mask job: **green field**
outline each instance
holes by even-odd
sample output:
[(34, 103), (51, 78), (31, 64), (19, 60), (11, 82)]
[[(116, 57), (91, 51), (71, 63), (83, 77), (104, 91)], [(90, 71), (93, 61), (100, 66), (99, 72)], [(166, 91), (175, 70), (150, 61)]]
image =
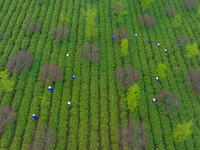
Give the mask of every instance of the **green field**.
[[(200, 10), (198, 6), (200, 0), (155, 0), (147, 5), (141, 0), (122, 0), (114, 5), (122, 4), (119, 10), (122, 15), (113, 12), (114, 0), (4, 0), (0, 0), (0, 72), (8, 75), (0, 74), (0, 102), (1, 108), (12, 107), (14, 116), (8, 122), (4, 122), (3, 114), (0, 109), (1, 130), (0, 135), (0, 150), (25, 150), (29, 149), (42, 150), (88, 150), (117, 150), (121, 149), (126, 150), (200, 150), (200, 99), (198, 95), (200, 91), (200, 78), (199, 74), (200, 64), (199, 46), (200, 42)], [(131, 72), (131, 68), (138, 72), (140, 77), (136, 80), (123, 76), (130, 88), (124, 88), (122, 81), (116, 78), (117, 72), (122, 73), (127, 66), (131, 67), (126, 71)], [(153, 23), (151, 27), (140, 22), (145, 13), (154, 18), (154, 23), (146, 18), (147, 23)], [(163, 88), (174, 96), (161, 98), (158, 96)], [(93, 61), (94, 57), (93, 49), (99, 50), (100, 58), (97, 62)], [(33, 60), (29, 67), (25, 68), (28, 63), (25, 59), (29, 56), (24, 54), (30, 54)], [(167, 5), (173, 5), (174, 14), (168, 15)], [(126, 36), (116, 34), (119, 29), (127, 29)], [(174, 137), (175, 133), (183, 134), (184, 139), (178, 140)], [(42, 79), (42, 72), (49, 71), (48, 78)], [(8, 70), (9, 62), (14, 61), (11, 71)], [(89, 49), (86, 58), (81, 52)], [(161, 64), (166, 67), (165, 71), (159, 70)], [(54, 66), (52, 70), (47, 68), (48, 63)], [(139, 85), (139, 93), (135, 93), (136, 85)], [(123, 43), (122, 39), (128, 39), (128, 45)], [(88, 17), (87, 13), (90, 9), (93, 14)], [(49, 85), (53, 88), (53, 93), (48, 89)], [(37, 120), (33, 119), (32, 114), (37, 115)], [(72, 103), (72, 108), (69, 108), (68, 102)], [(173, 107), (178, 103), (181, 107)], [(20, 66), (22, 71), (16, 70)], [(62, 75), (56, 80), (59, 73)], [(159, 81), (154, 80), (159, 76)], [(136, 130), (141, 128), (141, 133)], [(111, 40), (114, 34), (115, 40)], [(24, 58), (23, 62), (18, 58)], [(189, 80), (193, 73), (193, 79)], [(73, 74), (76, 78), (72, 80)], [(168, 99), (172, 104), (167, 103)], [(124, 10), (128, 13), (123, 14)], [(153, 102), (154, 97), (157, 101)]]

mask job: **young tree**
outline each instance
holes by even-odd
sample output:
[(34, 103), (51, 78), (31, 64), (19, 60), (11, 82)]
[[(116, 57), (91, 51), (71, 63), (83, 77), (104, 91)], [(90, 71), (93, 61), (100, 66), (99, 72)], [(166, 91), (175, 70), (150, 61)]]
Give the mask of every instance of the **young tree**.
[(187, 79), (188, 83), (192, 86), (192, 88), (197, 96), (199, 97), (200, 93), (200, 71), (198, 70), (192, 71), (194, 70), (190, 70), (188, 74)]
[(111, 12), (113, 12), (118, 18), (118, 22), (124, 15), (128, 14), (128, 11), (126, 9), (127, 5), (125, 0), (112, 0), (111, 3)]
[(98, 30), (97, 25), (97, 23), (95, 19), (96, 19), (96, 12), (92, 11), (92, 9), (87, 9), (89, 10), (85, 12), (86, 16), (86, 34), (88, 38), (89, 38), (91, 43), (92, 43), (92, 39)]
[(176, 38), (176, 43), (177, 43), (179, 47), (183, 47), (187, 45), (190, 41), (190, 40), (187, 35), (180, 35), (180, 36)]
[(61, 42), (67, 39), (67, 37), (69, 33), (70, 32), (68, 28), (64, 26), (60, 26), (58, 27), (53, 27), (53, 29), (51, 33), (52, 39), (56, 42), (62, 41)]
[(159, 106), (157, 107), (161, 107), (163, 111), (167, 113), (168, 116), (176, 115), (178, 111), (179, 107), (180, 109), (180, 104), (177, 99), (176, 99), (174, 94), (169, 92), (164, 89), (162, 89), (160, 93), (159, 91), (158, 95), (157, 93), (155, 97), (158, 101), (155, 103)]
[(188, 121), (190, 122), (185, 122), (182, 124), (180, 124), (180, 123), (176, 125), (176, 126), (173, 130), (172, 136), (175, 141), (178, 142), (182, 142), (188, 138), (188, 136), (192, 134), (193, 132), (193, 128), (192, 128), (194, 124), (193, 121), (193, 120)]
[(173, 26), (177, 28), (179, 28), (181, 24), (181, 15), (177, 14), (176, 14), (173, 19), (174, 23), (173, 21)]
[(5, 106), (4, 106), (0, 108), (0, 131), (1, 133), (6, 131), (9, 124), (12, 124), (16, 116), (14, 109), (9, 105)]
[(123, 83), (123, 88), (126, 89), (133, 85), (136, 81), (136, 80), (140, 78), (140, 76), (138, 72), (131, 66), (127, 66), (125, 67), (119, 68), (116, 70), (115, 79), (116, 80), (122, 83)]
[(80, 60), (86, 59), (90, 61), (95, 63), (99, 63), (100, 61), (100, 56), (101, 58), (100, 53), (99, 46), (95, 44), (84, 44), (81, 49), (80, 51), (81, 57), (80, 55)]
[(161, 81), (166, 77), (166, 72), (167, 66), (164, 64), (159, 64), (157, 70), (156, 68), (157, 75)]
[(200, 15), (200, 7), (198, 7), (198, 10), (196, 15), (194, 16), (197, 17)]
[(44, 106), (46, 106), (50, 107), (50, 102), (46, 101), (46, 96), (44, 94), (40, 97), (38, 98), (41, 100), (41, 104)]
[(51, 145), (52, 144), (56, 142), (56, 140), (60, 137), (55, 134), (54, 133), (54, 129), (51, 127), (47, 127), (47, 126), (45, 127), (40, 128), (42, 129), (35, 130), (35, 134), (36, 132), (37, 134), (34, 140), (33, 140), (28, 148), (30, 150), (41, 150), (49, 148)]
[(28, 70), (29, 70), (33, 63), (34, 58), (29, 53), (28, 51), (22, 50), (24, 51), (19, 51), (19, 52), (6, 62), (6, 67), (4, 68), (8, 69), (8, 72), (13, 73), (13, 72), (21, 74), (23, 71)]
[(122, 57), (126, 55), (128, 51), (128, 40), (126, 39), (122, 39), (122, 42), (120, 46), (121, 46), (121, 53)]
[(195, 0), (183, 0), (182, 3), (183, 6), (187, 9), (196, 9), (198, 6), (198, 2)]
[(188, 51), (187, 56), (188, 60), (189, 59), (195, 56), (195, 55), (199, 55), (199, 52), (197, 43), (192, 44), (194, 45), (188, 45), (190, 44), (186, 45), (186, 50)]
[(142, 150), (147, 149), (148, 145), (148, 138), (149, 138), (148, 134), (145, 129), (146, 128), (144, 123), (143, 122), (139, 124), (134, 122), (135, 123), (130, 122), (132, 123), (127, 122), (121, 127), (120, 128), (119, 132), (120, 142), (119, 140), (120, 149), (124, 149), (126, 145), (132, 150)]
[(9, 80), (8, 78), (7, 69), (5, 70), (0, 72), (0, 90), (4, 90), (8, 92), (13, 92), (14, 81)]
[(167, 4), (165, 6), (165, 11), (168, 17), (169, 16), (173, 16), (177, 14), (174, 6), (173, 3), (171, 5)]
[(154, 27), (154, 24), (156, 21), (154, 16), (150, 16), (147, 14), (145, 14), (139, 17), (139, 23), (140, 25), (144, 25), (146, 27)]
[(130, 39), (130, 37), (128, 29), (125, 27), (123, 27), (119, 29), (115, 29), (113, 32), (114, 37), (115, 35), (115, 41), (121, 45), (122, 38), (123, 39)]
[(46, 62), (44, 66), (40, 69), (40, 81), (44, 83), (44, 86), (48, 78), (52, 83), (52, 81), (55, 82), (60, 82), (58, 81), (62, 78), (63, 74), (63, 73), (60, 68), (56, 63), (50, 63)]
[(65, 21), (68, 22), (70, 22), (70, 20), (71, 19), (67, 18), (67, 14), (61, 12), (60, 14), (60, 18), (61, 22), (65, 23)]
[(26, 24), (24, 28), (25, 31), (29, 33), (35, 33), (37, 31), (39, 31), (37, 30), (41, 27), (41, 23), (37, 20), (36, 21), (30, 18), (26, 21)]
[(134, 111), (135, 108), (136, 110), (139, 104), (138, 99), (141, 97), (140, 92), (140, 88), (138, 83), (136, 83), (128, 89), (128, 91), (127, 95), (124, 100), (127, 104), (128, 105), (128, 109), (132, 111)]
[(140, 0), (140, 4), (143, 10), (143, 14), (144, 12), (144, 10), (150, 6), (153, 1), (154, 0)]
[(40, 5), (42, 5), (44, 1), (45, 0), (36, 0), (36, 3), (40, 3)]
[(1, 34), (0, 37), (0, 41), (2, 41), (4, 39), (5, 35), (6, 34)]

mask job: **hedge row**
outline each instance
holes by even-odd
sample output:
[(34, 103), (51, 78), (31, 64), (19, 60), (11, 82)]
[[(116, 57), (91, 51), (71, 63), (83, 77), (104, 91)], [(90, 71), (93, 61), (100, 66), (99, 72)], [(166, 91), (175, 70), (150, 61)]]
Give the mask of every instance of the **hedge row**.
[[(80, 100), (79, 98), (75, 100), (79, 101), (79, 116), (78, 135), (78, 147), (75, 145), (73, 145), (73, 149), (77, 149), (77, 148), (81, 150), (88, 149), (88, 145), (89, 141), (88, 136), (89, 138), (89, 134), (88, 134), (90, 130), (89, 125), (89, 115), (90, 95), (90, 77), (91, 73), (90, 66), (90, 61), (86, 60), (82, 60), (84, 61), (81, 61), (81, 75), (80, 73), (82, 80), (81, 78)], [(87, 1), (81, 1), (82, 5), (82, 10), (79, 12), (84, 14), (85, 11), (88, 11), (89, 5), (91, 5), (91, 1), (89, 0), (85, 0)], [(83, 28), (83, 32), (84, 40), (83, 44), (88, 43), (90, 43), (88, 38), (86, 35), (86, 33), (85, 20), (82, 23), (82, 19), (80, 15), (80, 20), (85, 28)], [(86, 15), (84, 15), (83, 18), (85, 19)]]
[[(91, 66), (91, 72), (90, 89), (90, 94), (89, 107), (90, 113), (89, 111), (90, 116), (89, 121), (89, 129), (90, 127), (89, 134), (89, 141), (88, 145), (90, 150), (99, 149), (100, 145), (99, 140), (99, 119), (99, 93), (100, 95), (99, 88), (99, 67), (99, 63), (92, 63)], [(96, 0), (93, 4), (93, 10), (97, 11), (96, 16), (97, 19), (98, 17), (99, 19), (100, 15), (97, 10), (99, 10), (100, 9), (98, 4), (100, 3), (97, 1)], [(99, 45), (99, 31), (98, 29), (98, 33), (94, 36), (93, 41), (93, 43)]]
[(105, 23), (106, 19), (105, 16), (105, 12), (106, 8), (104, 8), (104, 0), (99, 0), (99, 21), (100, 27), (99, 25), (100, 41), (100, 51), (101, 55), (99, 73), (99, 77), (100, 77), (99, 81), (100, 103), (100, 143), (99, 143), (101, 148), (104, 149), (110, 149), (109, 136), (108, 115), (108, 90), (107, 92), (108, 85), (108, 81), (107, 62), (107, 57), (106, 36), (106, 32), (105, 30), (107, 27)]
[[(106, 32), (107, 56), (108, 64), (107, 62), (108, 70), (108, 106), (109, 124), (110, 144), (111, 147), (109, 148), (115, 149), (119, 149), (119, 133), (118, 135), (119, 127), (119, 120), (118, 103), (117, 99), (118, 101), (117, 89), (115, 79), (115, 55), (112, 42), (112, 37), (114, 28), (113, 24), (114, 18), (113, 20), (113, 15), (110, 11), (110, 5), (111, 5), (108, 0), (105, 1), (105, 6), (106, 28)], [(110, 19), (109, 17), (111, 17), (111, 21)]]

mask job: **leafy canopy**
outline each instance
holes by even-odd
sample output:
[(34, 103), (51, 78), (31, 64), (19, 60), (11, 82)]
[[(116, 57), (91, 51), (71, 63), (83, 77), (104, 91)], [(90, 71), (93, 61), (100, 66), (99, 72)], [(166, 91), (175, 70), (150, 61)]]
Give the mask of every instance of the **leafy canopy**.
[(85, 59), (89, 60), (89, 61), (94, 63), (98, 63), (100, 62), (101, 54), (99, 48), (99, 46), (95, 44), (85, 44), (83, 45), (82, 46), (82, 47), (80, 51), (80, 55), (81, 54), (79, 58), (80, 58), (81, 61)]
[(41, 103), (43, 106), (47, 106), (50, 107), (50, 101), (49, 103), (46, 99), (47, 97), (43, 94), (42, 96), (38, 97), (41, 101)]
[(198, 7), (198, 10), (196, 15), (195, 16), (195, 17), (199, 17), (200, 13), (200, 7)]
[(181, 15), (177, 14), (176, 14), (173, 19), (174, 23), (173, 22), (173, 26), (179, 28), (181, 24)]
[(114, 14), (118, 16), (118, 20), (122, 19), (120, 18), (122, 17), (127, 14), (128, 14), (128, 11), (126, 9), (127, 5), (125, 0), (112, 0), (111, 5), (111, 10)]
[(137, 83), (136, 83), (131, 87), (130, 87), (128, 91), (129, 91), (127, 94), (126, 98), (124, 100), (126, 103), (127, 101), (128, 109), (134, 111), (135, 108), (136, 110), (139, 105), (138, 100), (140, 97), (141, 97), (139, 84)]
[(165, 76), (166, 76), (166, 72), (167, 66), (164, 64), (159, 64), (157, 69), (156, 70), (157, 74), (161, 81), (162, 81)]
[(96, 10), (95, 12), (91, 10), (93, 9), (89, 9), (85, 12), (86, 16), (86, 34), (89, 39), (90, 39), (90, 40), (92, 44), (92, 36), (93, 38), (96, 33), (97, 31), (98, 30), (96, 20), (95, 22), (96, 14)]
[(128, 40), (126, 39), (122, 39), (121, 48), (121, 53), (122, 57), (126, 55), (128, 51)]
[(14, 81), (9, 80), (8, 78), (7, 69), (5, 70), (0, 72), (0, 90), (4, 90), (8, 92), (12, 92), (13, 91)]
[(143, 13), (145, 9), (148, 8), (153, 1), (154, 0), (140, 0), (140, 4), (143, 10)]
[(188, 45), (190, 44), (186, 45), (186, 50), (188, 51), (187, 56), (189, 59), (196, 55), (199, 55), (199, 52), (197, 43), (192, 44), (194, 45)]
[(194, 123), (192, 122), (193, 120), (189, 121), (188, 123), (186, 122), (182, 124), (178, 124), (174, 129), (172, 134), (172, 138), (173, 137), (175, 141), (180, 142), (181, 142), (187, 139), (187, 137), (193, 133), (192, 125), (193, 127)]

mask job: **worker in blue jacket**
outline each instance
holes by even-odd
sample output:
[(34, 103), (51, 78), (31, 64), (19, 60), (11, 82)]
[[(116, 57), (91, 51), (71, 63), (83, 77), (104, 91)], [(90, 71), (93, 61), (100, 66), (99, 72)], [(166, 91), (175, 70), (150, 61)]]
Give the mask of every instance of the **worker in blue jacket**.
[(112, 40), (114, 41), (115, 38), (113, 34)]
[(75, 75), (73, 75), (72, 80), (73, 82), (75, 79)]
[(53, 94), (53, 90), (51, 86), (49, 86), (48, 89), (52, 91)]
[(33, 119), (37, 120), (37, 116), (34, 114), (32, 115)]

